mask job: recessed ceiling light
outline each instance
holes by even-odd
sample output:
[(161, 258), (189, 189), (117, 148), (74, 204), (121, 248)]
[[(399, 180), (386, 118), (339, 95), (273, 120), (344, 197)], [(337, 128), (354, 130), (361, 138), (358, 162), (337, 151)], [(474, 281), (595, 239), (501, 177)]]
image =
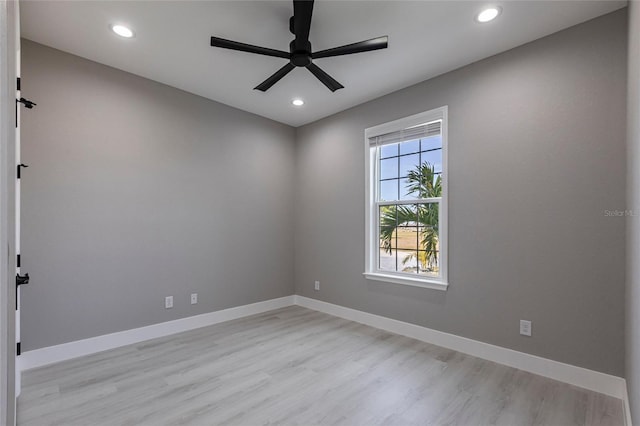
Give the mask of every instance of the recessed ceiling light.
[(117, 24), (115, 25), (111, 25), (111, 28), (113, 32), (122, 37), (127, 38), (132, 38), (134, 35), (133, 31), (129, 28), (123, 25)]
[(487, 8), (482, 11), (477, 15), (476, 20), (481, 23), (485, 23), (493, 20), (498, 16), (499, 16), (501, 12), (501, 8), (497, 7), (490, 7), (488, 8)]
[(296, 106), (300, 106), (304, 105), (304, 101), (301, 99), (294, 99), (292, 102), (292, 104)]

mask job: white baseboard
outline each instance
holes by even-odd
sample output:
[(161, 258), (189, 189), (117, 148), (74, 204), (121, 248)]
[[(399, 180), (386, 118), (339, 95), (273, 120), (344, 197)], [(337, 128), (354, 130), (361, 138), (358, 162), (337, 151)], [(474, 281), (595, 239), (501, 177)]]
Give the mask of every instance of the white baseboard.
[(631, 410), (627, 385), (625, 380), (623, 403), (625, 426), (632, 426)]
[(142, 327), (43, 348), (24, 352), (19, 357), (22, 371), (66, 360), (145, 341), (152, 339), (220, 323), (293, 305), (295, 300), (293, 295), (213, 312)]
[(626, 393), (626, 384), (623, 378), (618, 377), (528, 354), (455, 335), (400, 321), (305, 297), (296, 295), (295, 304), (304, 307), (402, 335), (505, 365), (604, 394), (618, 398), (623, 399)]
[(304, 307), (447, 348), (587, 389), (622, 399), (624, 403), (627, 426), (631, 426), (626, 381), (622, 378), (520, 352), (416, 325), (301, 296), (293, 295), (152, 325), (24, 352), (19, 358), (22, 371), (127, 345), (261, 313), (295, 304)]

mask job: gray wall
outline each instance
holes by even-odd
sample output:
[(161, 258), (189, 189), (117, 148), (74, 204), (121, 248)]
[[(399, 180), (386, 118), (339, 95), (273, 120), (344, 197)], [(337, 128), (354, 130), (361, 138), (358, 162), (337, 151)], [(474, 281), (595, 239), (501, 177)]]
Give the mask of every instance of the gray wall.
[[(39, 105), (23, 115), (23, 162), (29, 165), (23, 176), (23, 270), (33, 277), (23, 293), (22, 344), (27, 350), (293, 294), (293, 237), (294, 129), (154, 82), (24, 40), (23, 47), (23, 94)], [(164, 310), (164, 296), (174, 295), (174, 309)], [(199, 304), (191, 307), (188, 294), (199, 292)]]
[[(622, 376), (624, 367), (624, 318), (625, 218), (605, 217), (604, 210), (625, 209), (626, 9), (618, 11), (297, 129), (296, 172), (295, 293), (611, 374)], [(446, 292), (364, 280), (364, 128), (445, 105), (449, 105), (450, 251), (450, 289)], [(533, 320), (533, 338), (519, 336), (519, 319)], [(321, 291), (313, 291), (314, 280), (321, 280)]]
[(629, 48), (627, 129), (628, 133), (627, 172), (627, 209), (633, 211), (634, 216), (627, 216), (627, 275), (626, 314), (626, 377), (629, 393), (630, 407), (634, 418), (639, 422), (640, 416), (640, 266), (639, 262), (640, 256), (640, 40), (638, 36), (640, 32), (640, 3), (632, 0), (629, 4)]

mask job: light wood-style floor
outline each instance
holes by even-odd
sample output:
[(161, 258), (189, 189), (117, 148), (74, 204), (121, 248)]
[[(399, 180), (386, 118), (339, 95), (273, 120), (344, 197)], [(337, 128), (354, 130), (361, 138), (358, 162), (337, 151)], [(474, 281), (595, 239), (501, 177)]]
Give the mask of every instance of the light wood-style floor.
[(359, 425), (487, 425), (623, 425), (622, 402), (616, 399), (449, 350), (300, 307), (289, 307), (270, 312), (31, 370), (23, 374), (23, 389), (18, 404), (18, 425), (210, 425), (214, 424)]

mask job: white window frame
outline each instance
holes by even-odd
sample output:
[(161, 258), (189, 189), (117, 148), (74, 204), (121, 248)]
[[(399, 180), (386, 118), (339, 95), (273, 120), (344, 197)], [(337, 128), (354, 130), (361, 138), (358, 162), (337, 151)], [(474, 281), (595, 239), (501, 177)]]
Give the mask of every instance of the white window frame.
[[(365, 270), (364, 275), (367, 279), (440, 290), (446, 290), (449, 284), (448, 279), (448, 106), (435, 109), (365, 129), (365, 177), (366, 193), (365, 240)], [(421, 276), (378, 269), (377, 259), (379, 248), (378, 238), (379, 220), (376, 201), (377, 181), (376, 166), (378, 147), (370, 143), (372, 138), (438, 120), (442, 120), (441, 134), (442, 142), (442, 195), (439, 208), (440, 277)], [(394, 202), (391, 204), (403, 204)]]

